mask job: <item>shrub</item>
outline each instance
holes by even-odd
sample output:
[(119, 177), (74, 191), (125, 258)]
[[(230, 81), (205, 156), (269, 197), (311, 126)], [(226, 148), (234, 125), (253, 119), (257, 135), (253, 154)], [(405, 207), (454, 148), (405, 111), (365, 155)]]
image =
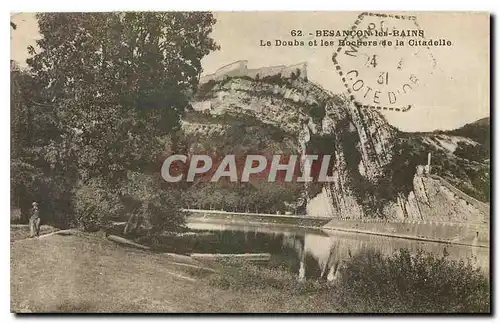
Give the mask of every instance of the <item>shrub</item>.
[[(218, 260), (217, 273), (208, 274), (209, 284), (217, 288), (271, 295), (276, 293), (299, 297), (306, 296), (304, 301), (315, 304), (316, 309), (322, 312), (329, 311), (353, 313), (473, 313), (490, 311), (489, 292), (489, 280), (480, 269), (476, 268), (469, 262), (449, 260), (446, 253), (441, 257), (419, 251), (412, 255), (405, 249), (399, 251), (390, 256), (383, 256), (380, 252), (370, 249), (361, 251), (342, 264), (334, 282), (311, 277), (303, 281), (299, 281), (296, 271), (281, 265), (277, 266), (252, 264), (238, 259)], [(311, 271), (311, 265), (306, 263), (306, 267)]]
[(101, 226), (105, 223), (105, 219), (110, 216), (118, 215), (121, 208), (121, 205), (117, 194), (110, 190), (100, 178), (93, 178), (77, 189), (75, 196), (76, 225), (82, 230), (91, 232), (99, 230)]
[(371, 250), (364, 250), (345, 262), (340, 272), (340, 278), (337, 284), (337, 294), (339, 310), (349, 312), (366, 312), (433, 313), (452, 312), (457, 313), (490, 312), (489, 295), (489, 280), (479, 269), (474, 267), (470, 262), (448, 260), (446, 252), (441, 258), (418, 250), (415, 255), (411, 255), (408, 250), (403, 249), (386, 258), (379, 252)]
[(209, 81), (203, 84), (199, 85), (199, 86), (195, 94), (195, 99), (200, 100), (211, 98), (211, 96), (209, 95), (216, 84), (217, 82), (214, 80), (209, 80)]
[(185, 225), (185, 215), (181, 210), (180, 192), (163, 187), (159, 176), (135, 172), (128, 172), (126, 179), (119, 185), (113, 187), (100, 178), (91, 179), (85, 185), (81, 185), (76, 191), (75, 198), (76, 225), (85, 231), (96, 231), (107, 224), (108, 220), (112, 218), (123, 220), (127, 219), (132, 215), (136, 216), (136, 221), (131, 231), (136, 231), (140, 227), (148, 230), (148, 235), (160, 234), (165, 231), (177, 231)]
[(264, 82), (270, 84), (282, 85), (287, 82), (282, 78), (280, 74), (276, 74), (274, 75), (266, 76), (261, 79)]
[(472, 145), (464, 142), (458, 142), (457, 147), (453, 153), (456, 156), (470, 160), (480, 162), (486, 159), (490, 158), (489, 146), (484, 146), (480, 144), (476, 145)]
[(127, 181), (123, 183), (120, 189), (120, 196), (123, 201), (128, 200), (125, 210), (125, 214), (129, 216), (133, 213), (138, 214), (145, 227), (151, 230), (151, 234), (160, 234), (165, 231), (177, 231), (183, 227), (185, 223), (185, 215), (181, 210), (182, 201), (181, 196), (181, 192), (173, 186), (169, 187), (164, 186), (162, 180), (159, 176), (146, 174), (137, 172), (127, 172)]

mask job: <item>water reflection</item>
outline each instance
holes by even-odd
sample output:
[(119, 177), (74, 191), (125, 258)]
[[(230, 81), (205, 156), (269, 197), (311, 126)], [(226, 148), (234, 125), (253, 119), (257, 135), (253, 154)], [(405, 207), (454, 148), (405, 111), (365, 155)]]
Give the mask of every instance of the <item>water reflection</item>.
[(283, 267), (297, 274), (301, 280), (311, 277), (335, 280), (341, 262), (365, 248), (374, 248), (387, 255), (392, 254), (395, 250), (406, 248), (414, 253), (418, 248), (441, 256), (446, 251), (450, 259), (456, 260), (470, 258), (476, 266), (481, 267), (484, 271), (489, 271), (489, 249), (487, 248), (453, 245), (386, 237), (329, 230), (317, 230), (271, 226), (259, 226), (247, 224), (236, 224), (202, 222), (198, 223), (189, 223), (190, 229), (211, 231), (214, 235), (213, 239), (201, 242), (194, 246), (193, 252), (208, 253), (271, 253), (270, 265)]

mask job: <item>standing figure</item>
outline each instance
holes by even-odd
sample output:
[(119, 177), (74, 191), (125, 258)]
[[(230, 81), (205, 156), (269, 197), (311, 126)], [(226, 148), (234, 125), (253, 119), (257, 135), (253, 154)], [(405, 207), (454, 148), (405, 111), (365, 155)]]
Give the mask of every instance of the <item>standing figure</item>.
[(29, 221), (30, 227), (30, 237), (33, 238), (36, 234), (37, 238), (39, 236), (40, 226), (40, 222), (39, 211), (37, 202), (33, 202), (32, 205), (32, 214)]

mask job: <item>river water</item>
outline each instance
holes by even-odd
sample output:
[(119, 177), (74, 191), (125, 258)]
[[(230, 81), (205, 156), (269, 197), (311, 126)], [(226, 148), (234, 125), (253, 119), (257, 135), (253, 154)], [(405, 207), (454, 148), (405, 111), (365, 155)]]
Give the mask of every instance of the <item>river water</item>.
[(449, 259), (457, 260), (469, 258), (475, 265), (487, 272), (489, 271), (489, 248), (429, 242), (364, 234), (350, 233), (326, 229), (307, 229), (303, 228), (259, 225), (202, 221), (204, 222), (192, 222), (187, 225), (192, 229), (210, 232), (216, 236), (211, 242), (196, 245), (193, 252), (202, 253), (271, 253), (270, 263), (279, 265), (297, 274), (300, 278), (321, 277), (332, 281), (338, 272), (338, 267), (341, 262), (365, 248), (373, 248), (388, 256), (401, 248), (406, 248), (413, 252), (419, 249), (441, 256), (446, 252)]

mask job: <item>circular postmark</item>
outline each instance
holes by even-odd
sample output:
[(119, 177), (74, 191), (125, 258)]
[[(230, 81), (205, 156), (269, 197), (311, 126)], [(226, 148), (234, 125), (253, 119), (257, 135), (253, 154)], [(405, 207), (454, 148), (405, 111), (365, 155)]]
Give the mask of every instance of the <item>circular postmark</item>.
[(361, 13), (348, 34), (338, 42), (338, 47), (332, 57), (335, 68), (348, 92), (349, 97), (357, 107), (392, 111), (405, 112), (411, 109), (419, 96), (424, 95), (421, 89), (426, 77), (432, 74), (437, 64), (428, 45), (417, 46), (413, 44), (426, 44), (424, 31), (419, 27), (415, 16), (396, 15), (379, 13)]

